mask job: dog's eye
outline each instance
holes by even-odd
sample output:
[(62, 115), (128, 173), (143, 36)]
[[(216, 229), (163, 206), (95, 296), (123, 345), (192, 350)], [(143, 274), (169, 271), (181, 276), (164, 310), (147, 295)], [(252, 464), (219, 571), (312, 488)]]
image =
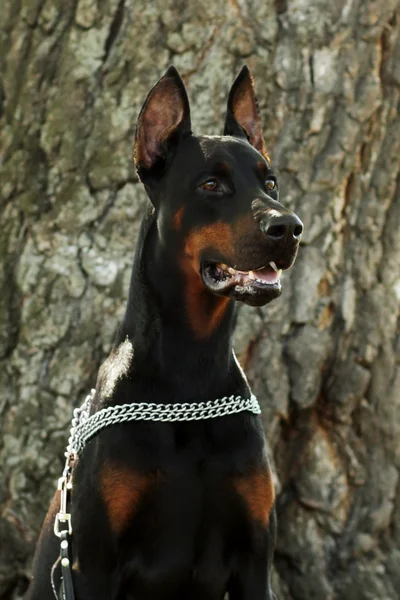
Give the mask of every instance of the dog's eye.
[(269, 191), (273, 191), (276, 190), (277, 186), (276, 180), (274, 178), (270, 177), (268, 178), (267, 178), (265, 182), (265, 186)]
[(208, 192), (217, 192), (221, 191), (221, 187), (217, 180), (212, 178), (210, 178), (204, 182), (199, 186), (203, 191)]

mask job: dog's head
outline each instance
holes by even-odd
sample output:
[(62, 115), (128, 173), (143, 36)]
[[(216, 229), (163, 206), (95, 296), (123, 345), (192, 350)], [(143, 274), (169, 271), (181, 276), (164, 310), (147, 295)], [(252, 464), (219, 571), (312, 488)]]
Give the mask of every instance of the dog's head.
[(173, 252), (185, 276), (195, 282), (197, 290), (243, 301), (251, 305), (264, 305), (281, 294), (280, 273), (291, 266), (295, 259), (303, 229), (301, 220), (279, 202), (279, 187), (265, 148), (258, 109), (251, 76), (247, 67), (243, 68), (231, 88), (223, 136), (192, 136), (189, 104), (184, 84), (175, 68), (171, 66), (149, 94), (140, 113), (135, 142), (135, 159), (138, 175), (145, 186), (156, 212), (159, 241), (166, 254)]

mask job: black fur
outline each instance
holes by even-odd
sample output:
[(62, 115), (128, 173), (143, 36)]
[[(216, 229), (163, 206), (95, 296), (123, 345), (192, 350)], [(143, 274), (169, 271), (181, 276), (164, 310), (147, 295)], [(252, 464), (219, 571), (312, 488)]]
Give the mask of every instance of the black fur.
[[(199, 402), (233, 395), (250, 396), (250, 388), (231, 350), (237, 300), (260, 306), (280, 295), (280, 284), (226, 283), (222, 263), (239, 271), (259, 271), (273, 276), (270, 260), (284, 270), (294, 262), (302, 229), (301, 221), (278, 202), (278, 188), (270, 189), (275, 178), (266, 154), (250, 73), (244, 68), (231, 89), (224, 136), (196, 137), (191, 134), (189, 105), (182, 80), (172, 67), (150, 93), (139, 117), (135, 156), (137, 168), (150, 200), (137, 245), (126, 312), (112, 353), (99, 371), (94, 408), (132, 402)], [(269, 577), (274, 545), (275, 521), (273, 491), (261, 418), (247, 412), (193, 423), (132, 422), (108, 427), (91, 440), (83, 450), (73, 475), (72, 504), (74, 582), (77, 600), (136, 600), (223, 599), (227, 592), (231, 600), (272, 600)], [(58, 541), (52, 531), (60, 497), (56, 494), (47, 516), (35, 555), (33, 577), (27, 600), (50, 600), (53, 596), (50, 584), (50, 569), (58, 554)]]

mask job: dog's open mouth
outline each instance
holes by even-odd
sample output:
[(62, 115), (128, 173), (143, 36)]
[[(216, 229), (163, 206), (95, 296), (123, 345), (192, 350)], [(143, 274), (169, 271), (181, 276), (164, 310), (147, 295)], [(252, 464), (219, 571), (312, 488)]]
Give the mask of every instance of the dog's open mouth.
[(261, 268), (247, 271), (237, 270), (223, 263), (207, 263), (203, 265), (202, 272), (203, 281), (209, 290), (217, 294), (230, 295), (250, 295), (276, 292), (280, 293), (281, 288), (280, 281), (281, 271), (272, 260), (269, 264)]

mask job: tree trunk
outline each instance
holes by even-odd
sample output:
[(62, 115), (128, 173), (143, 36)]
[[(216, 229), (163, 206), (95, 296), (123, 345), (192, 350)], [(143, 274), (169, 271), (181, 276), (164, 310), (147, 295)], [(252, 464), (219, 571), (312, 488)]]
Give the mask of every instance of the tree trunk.
[(55, 483), (61, 472), (72, 407), (80, 404), (94, 383), (98, 366), (108, 353), (125, 304), (136, 235), (145, 195), (135, 175), (132, 159), (133, 132), (138, 112), (147, 92), (170, 63), (177, 65), (188, 87), (196, 132), (217, 134), (221, 131), (228, 89), (242, 64), (247, 62), (255, 77), (267, 145), (279, 174), (282, 202), (296, 210), (306, 226), (297, 264), (283, 279), (283, 296), (263, 309), (242, 308), (236, 334), (236, 349), (264, 410), (265, 425), (275, 466), (279, 526), (273, 587), (281, 600), (398, 600), (400, 587), (400, 345), (399, 341), (400, 259), (400, 112), (400, 0), (233, 0), (225, 2), (166, 0), (159, 5), (141, 0), (2, 0), (0, 39), (1, 214), (0, 379), (0, 599), (18, 598), (25, 588), (35, 542)]

